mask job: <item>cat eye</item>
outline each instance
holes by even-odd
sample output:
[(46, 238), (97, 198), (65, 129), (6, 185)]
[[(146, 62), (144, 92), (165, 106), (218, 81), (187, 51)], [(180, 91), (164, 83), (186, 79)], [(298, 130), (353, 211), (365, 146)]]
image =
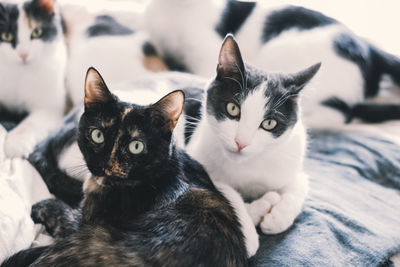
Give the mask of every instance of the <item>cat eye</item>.
[(129, 143), (129, 151), (133, 154), (139, 154), (144, 151), (144, 146), (143, 142), (139, 141), (135, 140), (137, 141), (133, 141)]
[(41, 28), (35, 28), (32, 32), (31, 37), (32, 39), (36, 39), (41, 37), (43, 32)]
[(269, 131), (273, 129), (277, 126), (277, 121), (272, 119), (269, 119), (265, 120), (261, 123), (261, 127), (265, 130)]
[(3, 32), (2, 34), (1, 32), (1, 39), (5, 42), (12, 42), (14, 38), (14, 35), (11, 33), (7, 32)]
[(91, 137), (93, 141), (94, 142), (98, 144), (100, 144), (104, 142), (104, 136), (102, 131), (98, 129), (93, 129), (91, 133)]
[(234, 103), (230, 102), (226, 105), (226, 110), (229, 115), (233, 117), (235, 117), (239, 116), (240, 112), (240, 108)]

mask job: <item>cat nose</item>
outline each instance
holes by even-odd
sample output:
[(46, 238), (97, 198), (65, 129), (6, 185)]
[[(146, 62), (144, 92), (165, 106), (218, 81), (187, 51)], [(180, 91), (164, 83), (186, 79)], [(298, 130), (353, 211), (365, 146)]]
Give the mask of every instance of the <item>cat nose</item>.
[(247, 144), (246, 144), (242, 142), (237, 139), (235, 139), (235, 142), (237, 146), (238, 152), (239, 152), (245, 148), (246, 146), (247, 148)]
[(24, 63), (26, 62), (28, 55), (28, 53), (24, 51), (25, 52), (19, 52), (18, 54), (20, 58), (21, 58)]

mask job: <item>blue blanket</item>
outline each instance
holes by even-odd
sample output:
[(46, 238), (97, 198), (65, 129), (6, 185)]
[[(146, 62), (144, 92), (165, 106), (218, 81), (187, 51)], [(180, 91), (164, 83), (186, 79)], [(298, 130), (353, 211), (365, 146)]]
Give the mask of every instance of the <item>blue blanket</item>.
[(310, 176), (310, 192), (303, 211), (294, 224), (287, 232), (281, 234), (268, 236), (261, 234), (261, 242), (259, 251), (252, 260), (253, 266), (385, 266), (390, 265), (389, 258), (394, 254), (400, 252), (400, 147), (392, 143), (379, 138), (355, 133), (339, 133), (319, 131), (311, 132), (309, 151), (305, 167)]

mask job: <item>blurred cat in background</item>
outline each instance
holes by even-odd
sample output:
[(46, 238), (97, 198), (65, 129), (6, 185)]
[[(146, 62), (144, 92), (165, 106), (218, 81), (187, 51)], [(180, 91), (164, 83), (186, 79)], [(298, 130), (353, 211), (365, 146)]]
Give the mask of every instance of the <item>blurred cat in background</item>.
[(136, 23), (120, 21), (121, 13), (93, 14), (88, 13), (85, 9), (74, 7), (64, 7), (63, 12), (68, 28), (68, 35), (69, 57), (67, 69), (67, 90), (70, 98), (74, 105), (81, 104), (83, 98), (82, 83), (85, 77), (85, 73), (89, 66), (95, 66), (100, 70), (107, 79), (111, 85), (153, 72), (164, 71), (169, 70), (164, 63), (158, 56), (158, 54), (154, 47), (149, 41), (148, 35), (144, 31), (137, 30), (138, 26)]
[(0, 1), (0, 78), (1, 82), (0, 99), (0, 108), (15, 113), (28, 113), (27, 117), (12, 130), (7, 135), (4, 149), (7, 156), (12, 157), (25, 157), (30, 153), (36, 143), (47, 136), (50, 130), (55, 128), (61, 120), (65, 105), (65, 92), (64, 79), (67, 54), (63, 32), (63, 23), (59, 8), (54, 0), (32, 0), (14, 2)]
[(338, 21), (319, 12), (296, 6), (289, 6), (266, 8), (259, 2), (229, 0), (221, 1), (206, 0), (202, 1), (192, 0), (183, 1), (177, 0), (153, 0), (146, 11), (144, 25), (152, 37), (152, 41), (163, 57), (169, 59), (173, 57), (183, 69), (207, 77), (212, 76), (218, 53), (219, 44), (227, 33), (233, 33), (241, 46), (241, 51), (249, 63), (259, 67), (266, 71), (291, 73), (317, 62), (323, 62), (318, 77), (311, 82), (314, 84), (304, 89), (302, 105), (305, 125), (313, 127), (329, 127), (341, 125), (357, 118), (370, 122), (377, 122), (393, 119), (400, 119), (400, 106), (364, 104), (364, 99), (376, 96), (379, 92), (379, 84), (383, 75), (387, 74), (395, 83), (400, 84), (400, 59), (379, 49), (364, 39), (357, 36)]

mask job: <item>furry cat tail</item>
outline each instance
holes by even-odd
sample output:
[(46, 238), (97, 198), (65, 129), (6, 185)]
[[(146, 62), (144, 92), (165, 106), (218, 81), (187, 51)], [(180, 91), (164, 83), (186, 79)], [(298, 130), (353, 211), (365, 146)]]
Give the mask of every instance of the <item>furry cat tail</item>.
[(0, 267), (26, 267), (30, 265), (38, 259), (46, 250), (49, 246), (41, 246), (43, 247), (28, 248), (30, 249), (23, 250), (15, 254), (3, 262)]
[(378, 123), (387, 121), (392, 120), (400, 120), (400, 105), (390, 104), (372, 104), (362, 103), (350, 106), (342, 100), (338, 98), (331, 98), (323, 102), (324, 105), (331, 107), (338, 110), (343, 113), (346, 118), (345, 122), (350, 123), (354, 119), (358, 119), (365, 122), (372, 123)]

